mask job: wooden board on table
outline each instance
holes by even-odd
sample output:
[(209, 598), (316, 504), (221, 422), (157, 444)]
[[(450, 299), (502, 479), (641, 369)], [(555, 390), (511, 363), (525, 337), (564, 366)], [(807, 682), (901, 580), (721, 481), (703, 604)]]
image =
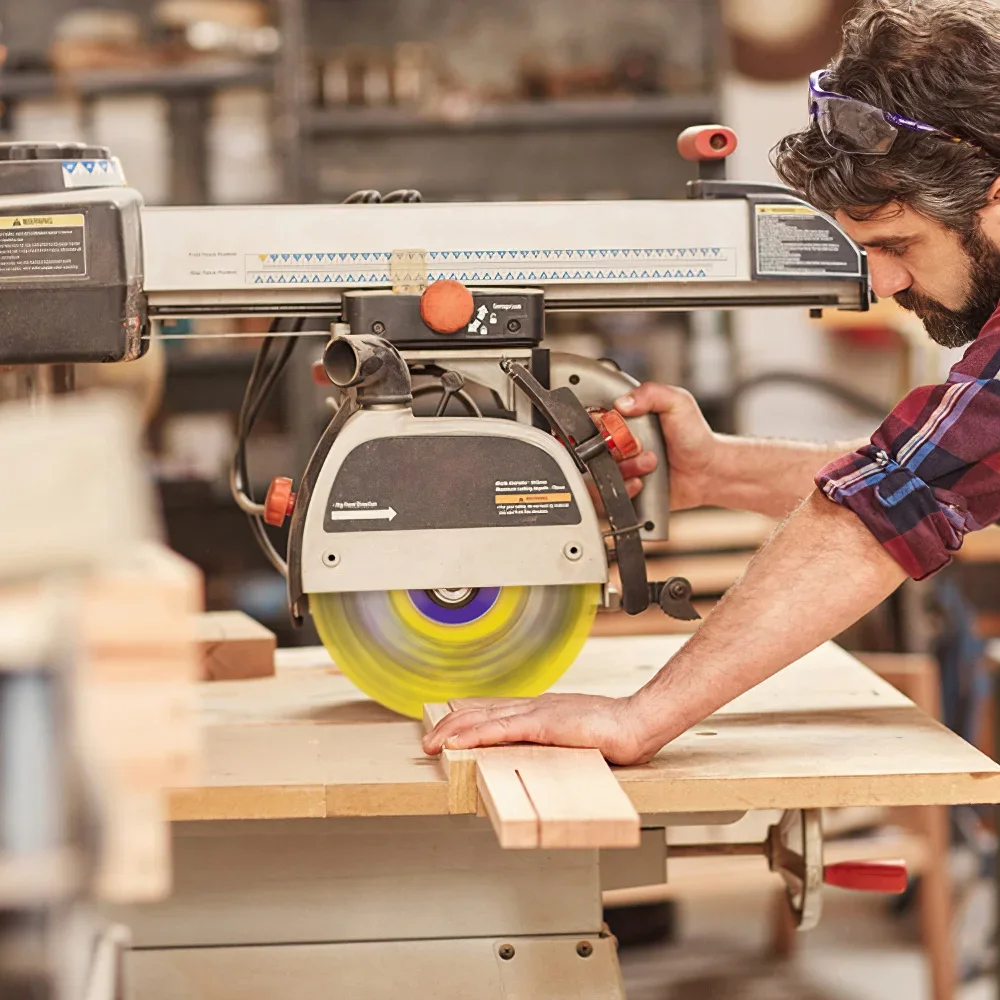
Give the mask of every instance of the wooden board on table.
[[(515, 745), (473, 750), (443, 750), (441, 761), (450, 783), (449, 808), (451, 812), (478, 812), (480, 803), (490, 819), (502, 848), (608, 848), (637, 846), (640, 835), (640, 819), (600, 753), (595, 750), (523, 745)], [(446, 704), (428, 704), (424, 711), (424, 728), (428, 731), (451, 711)]]
[(214, 611), (198, 615), (195, 620), (195, 629), (199, 644), (201, 660), (201, 679), (209, 681), (223, 681), (264, 677), (274, 675), (274, 660), (277, 643), (275, 634), (242, 611)]
[[(919, 711), (912, 703), (840, 648), (828, 643), (678, 738), (647, 765), (615, 769), (614, 774), (639, 813), (720, 811), (783, 808), (970, 803), (1000, 801), (1000, 766)], [(278, 668), (275, 678), (200, 686), (206, 763), (199, 783), (173, 792), (172, 817), (179, 819), (448, 814), (449, 782), (439, 760), (426, 758), (420, 748), (421, 724), (373, 704), (335, 670), (324, 652), (316, 650), (312, 666)], [(556, 689), (617, 696), (635, 692), (683, 644), (683, 636), (593, 638)]]

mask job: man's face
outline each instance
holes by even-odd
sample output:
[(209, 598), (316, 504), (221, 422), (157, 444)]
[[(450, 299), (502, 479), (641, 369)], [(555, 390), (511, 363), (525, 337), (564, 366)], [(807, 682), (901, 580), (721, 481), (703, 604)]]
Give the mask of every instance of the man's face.
[(881, 298), (892, 296), (902, 307), (915, 313), (922, 321), (931, 338), (945, 347), (959, 347), (974, 340), (1000, 301), (1000, 249), (980, 228), (968, 235), (959, 233), (906, 207), (890, 204), (865, 221), (854, 220), (842, 210), (835, 213), (837, 221), (853, 240), (867, 250), (873, 291)]

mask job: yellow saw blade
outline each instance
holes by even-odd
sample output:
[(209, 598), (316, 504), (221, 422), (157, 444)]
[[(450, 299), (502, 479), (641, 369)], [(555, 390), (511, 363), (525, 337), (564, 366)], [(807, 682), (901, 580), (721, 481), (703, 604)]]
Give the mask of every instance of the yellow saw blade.
[(419, 718), (424, 704), (478, 696), (535, 696), (547, 690), (574, 661), (590, 631), (600, 598), (600, 585), (581, 585), (332, 593), (309, 595), (311, 613), (323, 644), (340, 670), (368, 696), (401, 714)]

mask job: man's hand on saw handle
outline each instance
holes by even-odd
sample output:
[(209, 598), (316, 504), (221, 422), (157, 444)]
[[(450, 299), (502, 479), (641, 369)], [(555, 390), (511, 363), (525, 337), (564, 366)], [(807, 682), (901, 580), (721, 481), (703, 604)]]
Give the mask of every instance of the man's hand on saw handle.
[[(710, 506), (752, 511), (774, 517), (785, 517), (813, 490), (815, 474), (826, 464), (867, 442), (847, 442), (835, 444), (756, 439), (716, 433), (711, 429), (692, 394), (682, 388), (646, 382), (615, 401), (616, 409), (627, 418), (657, 413), (665, 440), (670, 467), (670, 505), (673, 510)], [(656, 468), (656, 456), (645, 450), (634, 458), (619, 464), (630, 498), (642, 490), (642, 479)], [(595, 491), (591, 492), (600, 513), (601, 508)]]
[[(628, 419), (654, 413), (659, 416), (670, 460), (671, 490), (671, 507), (678, 510), (705, 503), (706, 487), (712, 476), (711, 472), (717, 437), (712, 431), (691, 394), (684, 389), (653, 383), (644, 383), (615, 402), (616, 409)], [(642, 477), (656, 470), (657, 458), (652, 452), (644, 450), (634, 458), (621, 461), (620, 467), (630, 497), (634, 497), (642, 490)], [(594, 491), (595, 503), (599, 502)]]

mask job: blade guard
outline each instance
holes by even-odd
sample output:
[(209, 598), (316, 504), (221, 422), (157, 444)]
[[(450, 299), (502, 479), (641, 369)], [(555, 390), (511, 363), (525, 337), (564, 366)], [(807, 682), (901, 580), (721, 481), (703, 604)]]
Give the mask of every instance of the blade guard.
[(545, 389), (524, 366), (509, 359), (504, 359), (499, 363), (507, 375), (529, 398), (574, 457), (581, 471), (589, 471), (601, 497), (614, 539), (621, 581), (621, 607), (628, 615), (637, 615), (648, 608), (651, 600), (656, 601), (667, 614), (683, 620), (693, 620), (701, 617), (690, 603), (690, 584), (681, 578), (675, 578), (662, 585), (650, 585), (647, 580), (645, 558), (640, 536), (641, 529), (619, 468), (605, 442), (602, 434), (572, 390), (562, 387), (552, 390)]

